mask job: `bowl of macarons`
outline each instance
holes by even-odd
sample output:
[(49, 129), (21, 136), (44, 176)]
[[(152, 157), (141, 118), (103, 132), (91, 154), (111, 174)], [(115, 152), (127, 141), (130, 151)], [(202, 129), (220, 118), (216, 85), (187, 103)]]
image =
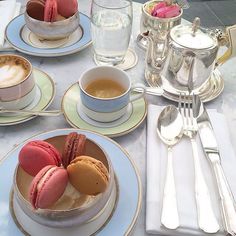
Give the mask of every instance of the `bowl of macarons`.
[(57, 40), (68, 37), (70, 35), (79, 27), (79, 17), (78, 4), (77, 0), (29, 0), (26, 5), (26, 10), (24, 14), (26, 25), (30, 30), (32, 32), (36, 35), (42, 39), (47, 40)]
[(13, 184), (14, 195), (17, 202), (23, 212), (36, 222), (43, 225), (56, 228), (61, 228), (77, 226), (96, 219), (104, 211), (111, 211), (115, 204), (109, 204), (115, 202), (116, 195), (114, 193), (116, 186), (114, 178), (114, 172), (109, 157), (99, 145), (82, 134), (76, 132), (72, 132), (67, 135), (56, 136), (46, 140), (34, 140), (27, 143), (21, 148), (18, 158), (19, 162), (15, 170)]

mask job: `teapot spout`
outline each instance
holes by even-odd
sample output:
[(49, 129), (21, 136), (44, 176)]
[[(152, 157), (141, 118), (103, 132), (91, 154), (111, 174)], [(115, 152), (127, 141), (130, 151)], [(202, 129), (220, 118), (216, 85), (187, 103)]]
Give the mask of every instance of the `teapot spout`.
[(226, 28), (226, 33), (228, 37), (229, 42), (229, 46), (226, 52), (219, 58), (218, 58), (216, 62), (216, 66), (224, 64), (227, 60), (236, 56), (236, 25), (231, 26)]

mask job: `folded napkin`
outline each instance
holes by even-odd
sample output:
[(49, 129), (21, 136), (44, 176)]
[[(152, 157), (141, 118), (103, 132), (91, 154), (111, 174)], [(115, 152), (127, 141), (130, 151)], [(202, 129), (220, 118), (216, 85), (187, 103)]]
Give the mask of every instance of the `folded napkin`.
[[(146, 217), (146, 231), (153, 234), (182, 236), (185, 235), (210, 235), (204, 233), (198, 228), (196, 207), (194, 189), (194, 169), (191, 144), (189, 138), (185, 137), (175, 146), (173, 148), (173, 161), (176, 190), (178, 209), (180, 220), (180, 227), (175, 230), (168, 230), (160, 224), (162, 204), (162, 198), (166, 173), (167, 153), (167, 148), (160, 140), (156, 132), (156, 128), (157, 118), (163, 108), (153, 105), (149, 105), (148, 111), (147, 146), (147, 172)], [(224, 116), (215, 110), (209, 110), (209, 114), (217, 139), (221, 156), (222, 166), (235, 198), (236, 198), (236, 159), (230, 140), (226, 121)], [(201, 146), (199, 137), (197, 137), (199, 156), (203, 173), (209, 189), (214, 211), (220, 225), (221, 229), (216, 235), (224, 235), (222, 225), (223, 225), (220, 213), (220, 204), (216, 185), (213, 172)]]
[(5, 30), (9, 22), (20, 13), (21, 3), (18, 3), (14, 0), (7, 0), (3, 1), (0, 1), (0, 50), (4, 49), (8, 49), (10, 46), (6, 43), (5, 42)]

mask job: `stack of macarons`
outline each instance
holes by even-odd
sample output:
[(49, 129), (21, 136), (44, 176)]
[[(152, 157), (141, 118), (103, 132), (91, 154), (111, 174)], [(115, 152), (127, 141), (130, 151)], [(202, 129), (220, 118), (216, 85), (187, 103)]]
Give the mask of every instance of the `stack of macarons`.
[(26, 10), (29, 16), (33, 18), (41, 21), (52, 22), (63, 20), (72, 16), (78, 11), (78, 4), (77, 0), (29, 0), (26, 6)]
[(82, 194), (91, 195), (96, 195), (105, 191), (109, 181), (109, 174), (107, 169), (102, 162), (92, 157), (85, 155), (86, 137), (87, 136), (73, 132), (66, 136), (64, 148), (62, 155), (59, 152), (54, 146), (47, 142), (40, 140), (31, 141), (23, 146), (19, 154), (19, 164), (22, 169), (30, 175), (34, 177), (29, 188), (29, 199), (34, 209), (39, 209), (37, 208), (46, 209), (56, 203), (63, 194), (69, 181), (72, 186)]
[(181, 9), (179, 5), (177, 4), (168, 4), (167, 1), (160, 1), (162, 2), (155, 3), (155, 5), (154, 6), (152, 2), (150, 5), (149, 7), (148, 5), (148, 10), (149, 14), (150, 14), (155, 17), (164, 18), (170, 18), (175, 17), (179, 15), (180, 15)]

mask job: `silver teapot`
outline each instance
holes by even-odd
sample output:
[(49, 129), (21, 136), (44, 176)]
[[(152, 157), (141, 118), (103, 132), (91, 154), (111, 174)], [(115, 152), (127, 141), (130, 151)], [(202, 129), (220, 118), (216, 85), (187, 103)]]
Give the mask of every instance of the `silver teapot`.
[(227, 28), (228, 40), (229, 38), (228, 49), (224, 55), (217, 59), (217, 55), (219, 47), (217, 36), (208, 30), (204, 31), (200, 29), (200, 19), (196, 17), (192, 25), (178, 25), (172, 28), (166, 38), (162, 41), (153, 34), (152, 33), (147, 36), (148, 42), (148, 47), (146, 57), (146, 61), (145, 76), (147, 81), (156, 80), (161, 87), (165, 82), (165, 87), (179, 91), (179, 92), (193, 90), (197, 90), (206, 83), (211, 76), (216, 66), (223, 64), (228, 59), (236, 54), (235, 47), (232, 46), (236, 44), (236, 25)]

